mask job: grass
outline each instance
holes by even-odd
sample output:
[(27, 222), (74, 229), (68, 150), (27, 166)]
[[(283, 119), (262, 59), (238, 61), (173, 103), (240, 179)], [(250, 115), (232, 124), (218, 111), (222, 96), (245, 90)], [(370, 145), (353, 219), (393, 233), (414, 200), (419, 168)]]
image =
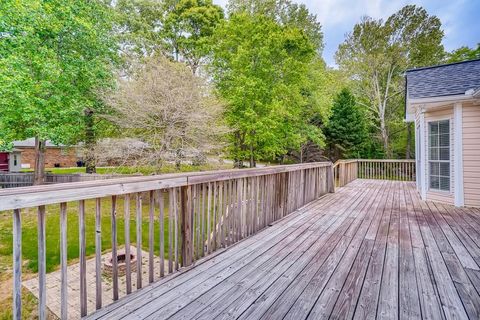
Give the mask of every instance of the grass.
[[(208, 164), (197, 166), (186, 164), (182, 164), (179, 171), (173, 164), (165, 164), (161, 167), (146, 166), (134, 167), (123, 166), (117, 167), (97, 167), (97, 174), (141, 174), (145, 175), (187, 172), (203, 171), (225, 169), (232, 169), (232, 164)], [(85, 173), (85, 167), (72, 167), (70, 168), (47, 168), (46, 171), (56, 174), (68, 174)], [(33, 169), (24, 169), (23, 172), (29, 172)]]
[[(22, 211), (22, 252), (24, 261), (23, 268), (26, 273), (34, 273), (38, 271), (37, 239), (37, 212), (31, 209)], [(59, 205), (51, 205), (46, 208), (47, 213), (46, 220), (46, 271), (50, 272), (56, 269), (60, 262), (60, 224)], [(3, 213), (0, 217), (0, 254), (2, 258), (0, 264), (0, 279), (5, 279), (11, 268), (13, 243), (11, 214)], [(67, 209), (67, 253), (69, 261), (77, 259), (79, 255), (79, 229), (78, 208), (76, 203), (69, 203)], [(95, 251), (95, 202), (91, 200), (86, 200), (86, 255), (93, 255)], [(102, 247), (103, 251), (111, 248), (111, 200), (104, 198), (102, 202), (102, 216), (101, 221)], [(117, 199), (117, 243), (120, 245), (124, 243), (124, 220), (123, 216), (124, 208), (123, 201)], [(148, 199), (144, 199), (142, 211), (142, 243), (144, 248), (148, 246), (148, 228), (149, 224), (148, 211)], [(130, 208), (130, 241), (135, 244), (136, 232), (135, 201), (131, 201)], [(156, 208), (154, 222), (155, 252), (159, 253), (159, 215), (158, 208)], [(168, 219), (164, 218), (164, 235), (166, 243), (168, 243)], [(168, 206), (165, 211), (165, 216), (168, 216)], [(165, 199), (166, 205), (169, 200)]]

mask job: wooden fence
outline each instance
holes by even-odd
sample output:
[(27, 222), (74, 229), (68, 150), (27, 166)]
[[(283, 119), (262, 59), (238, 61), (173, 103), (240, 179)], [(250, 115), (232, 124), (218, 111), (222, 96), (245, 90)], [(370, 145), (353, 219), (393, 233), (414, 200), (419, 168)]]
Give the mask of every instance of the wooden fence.
[[(45, 180), (45, 184), (67, 183), (110, 179), (118, 178), (127, 175), (113, 174), (60, 174), (46, 173)], [(23, 173), (0, 173), (0, 188), (13, 188), (31, 186), (33, 185), (34, 177), (34, 173), (30, 172), (25, 172)]]
[(365, 179), (397, 180), (404, 181), (415, 181), (416, 175), (415, 160), (385, 160), (356, 159), (352, 160), (340, 160), (335, 163), (333, 167), (334, 175), (334, 179), (336, 187), (342, 187), (358, 178)]
[[(60, 214), (61, 319), (66, 319), (68, 315), (67, 277), (73, 276), (67, 274), (67, 209), (75, 208), (79, 218), (79, 275), (72, 275), (80, 281), (80, 313), (82, 317), (94, 310), (87, 310), (87, 299), (95, 299), (96, 309), (102, 308), (102, 233), (101, 227), (102, 207), (107, 206), (111, 222), (111, 247), (113, 257), (117, 257), (119, 244), (117, 240), (121, 230), (117, 230), (119, 215), (122, 207), (125, 232), (126, 293), (129, 294), (146, 282), (151, 283), (184, 267), (188, 267), (195, 261), (220, 249), (231, 245), (255, 233), (326, 193), (334, 191), (332, 163), (312, 163), (255, 169), (233, 170), (130, 178), (11, 189), (0, 190), (0, 211), (13, 210), (14, 284), (13, 290), (15, 319), (21, 319), (22, 301), (21, 289), (22, 249), (22, 213), (27, 208), (33, 208), (37, 211), (38, 239), (38, 275), (39, 319), (46, 319), (46, 214)], [(86, 227), (87, 202), (93, 202), (92, 210), (95, 217), (95, 297), (87, 297), (86, 262)], [(136, 287), (132, 287), (130, 252), (130, 216), (132, 212), (136, 220)], [(143, 279), (142, 248), (143, 218), (148, 224), (148, 241), (145, 245), (148, 252), (148, 279)], [(119, 282), (117, 259), (112, 259), (113, 266), (112, 285), (113, 301), (119, 299)], [(158, 255), (159, 263), (154, 263), (155, 243), (159, 248)], [(157, 220), (159, 230), (155, 230), (155, 220)]]

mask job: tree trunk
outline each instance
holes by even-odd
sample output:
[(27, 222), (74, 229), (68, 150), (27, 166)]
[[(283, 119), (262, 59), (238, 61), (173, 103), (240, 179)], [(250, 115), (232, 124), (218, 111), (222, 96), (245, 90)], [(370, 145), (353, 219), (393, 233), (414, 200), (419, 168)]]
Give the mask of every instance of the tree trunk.
[(407, 123), (407, 137), (406, 154), (406, 159), (411, 159), (411, 149), (412, 131), (412, 123)]
[(385, 155), (386, 153), (387, 158), (390, 158), (390, 153), (389, 146), (388, 135), (385, 123), (385, 120), (381, 118), (380, 120), (381, 124), (381, 135), (384, 149)]
[(35, 137), (35, 157), (34, 180), (34, 185), (40, 185), (45, 183), (45, 148), (46, 142), (45, 140), (41, 140), (39, 137)]
[(93, 110), (86, 108), (85, 111), (85, 157), (86, 173), (91, 174), (96, 173), (95, 147), (96, 141), (95, 136), (94, 125)]
[(256, 167), (256, 161), (254, 155), (253, 145), (250, 145), (250, 159), (249, 164), (251, 169), (252, 168)]

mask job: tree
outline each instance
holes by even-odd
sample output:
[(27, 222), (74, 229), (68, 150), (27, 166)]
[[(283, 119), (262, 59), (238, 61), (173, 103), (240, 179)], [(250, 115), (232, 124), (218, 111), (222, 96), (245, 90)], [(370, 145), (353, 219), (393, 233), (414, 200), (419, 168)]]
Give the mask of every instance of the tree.
[(447, 54), (447, 58), (446, 62), (449, 63), (459, 62), (469, 60), (480, 59), (480, 43), (478, 43), (476, 48), (470, 48), (466, 46), (463, 46)]
[(162, 19), (162, 23), (161, 35), (163, 40), (167, 55), (176, 61), (184, 61), (191, 69), (194, 75), (201, 64), (203, 59), (210, 53), (211, 38), (218, 24), (223, 20), (224, 16), (223, 9), (219, 6), (213, 4), (212, 0), (166, 0), (163, 6), (165, 13)]
[(280, 26), (293, 27), (303, 31), (305, 35), (307, 35), (310, 41), (319, 53), (321, 53), (323, 46), (323, 34), (321, 30), (321, 25), (317, 20), (316, 15), (310, 13), (306, 6), (303, 4), (298, 4), (288, 0), (230, 0), (228, 3), (227, 8), (230, 15), (238, 13), (246, 13), (252, 15), (263, 15), (276, 21)]
[(325, 133), (329, 148), (330, 158), (334, 161), (341, 158), (358, 158), (366, 140), (367, 135), (367, 131), (364, 112), (356, 102), (355, 97), (348, 89), (344, 88), (340, 92), (336, 97), (334, 101), (331, 115), (328, 124), (325, 129)]
[(149, 57), (161, 53), (164, 49), (159, 29), (162, 23), (163, 9), (163, 2), (160, 0), (118, 0), (114, 5), (114, 9), (116, 13), (116, 32), (120, 45), (121, 54), (126, 57), (128, 61), (143, 59), (144, 56)]
[[(183, 64), (169, 61), (165, 58), (156, 56), (146, 60), (145, 65), (137, 66), (136, 71), (131, 79), (119, 79), (119, 86), (117, 90), (106, 96), (105, 101), (116, 112), (108, 118), (120, 127), (125, 137), (138, 139), (146, 144), (148, 148), (141, 148), (141, 153), (136, 153), (135, 158), (140, 164), (144, 164), (160, 166), (165, 160), (173, 160), (179, 167), (182, 160), (203, 157), (208, 153), (222, 147), (222, 137), (225, 133), (220, 117), (222, 113), (222, 106), (212, 93), (208, 89), (206, 84), (201, 78), (197, 77)], [(131, 148), (138, 149), (138, 144), (132, 144)]]
[(242, 166), (244, 160), (249, 159), (252, 168), (258, 159), (282, 157), (291, 149), (298, 149), (306, 139), (305, 132), (312, 136), (316, 136), (316, 140), (319, 144), (323, 137), (320, 130), (306, 121), (302, 117), (309, 100), (304, 90), (308, 88), (308, 68), (315, 55), (315, 48), (303, 32), (299, 29), (288, 26), (281, 26), (272, 19), (263, 15), (252, 15), (245, 13), (233, 14), (217, 31), (214, 43), (212, 64), (210, 69), (214, 84), (227, 103), (226, 120), (232, 130), (229, 136), (231, 144), (229, 151), (237, 166)]
[(423, 8), (412, 5), (407, 5), (385, 21), (364, 17), (360, 23), (355, 25), (352, 33), (348, 34), (346, 40), (340, 45), (336, 55), (336, 60), (341, 70), (347, 73), (353, 81), (355, 91), (371, 114), (372, 122), (378, 129), (385, 153), (391, 157), (391, 151), (389, 141), (390, 137), (399, 125), (404, 128), (401, 118), (402, 93), (404, 89), (403, 72), (408, 68), (429, 65), (442, 61), (444, 52), (441, 42), (443, 38), (443, 33), (440, 20), (435, 16), (430, 16)]
[(111, 83), (113, 58), (116, 54), (115, 44), (111, 37), (111, 20), (110, 9), (102, 1), (64, 1), (54, 0), (46, 2), (37, 0), (29, 1), (3, 1), (0, 10), (0, 86), (0, 140), (11, 141), (35, 136), (36, 148), (35, 183), (42, 183), (44, 179), (44, 156), (46, 140), (65, 144), (76, 143), (85, 127), (85, 110), (94, 107), (98, 100), (97, 90)]

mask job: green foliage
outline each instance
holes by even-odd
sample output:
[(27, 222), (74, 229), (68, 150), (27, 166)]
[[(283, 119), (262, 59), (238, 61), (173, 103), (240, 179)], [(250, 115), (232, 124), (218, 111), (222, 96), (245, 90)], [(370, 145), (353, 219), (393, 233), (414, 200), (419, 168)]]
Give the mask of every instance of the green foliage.
[(480, 43), (478, 43), (476, 48), (470, 48), (466, 46), (464, 46), (452, 51), (452, 52), (447, 54), (447, 57), (446, 61), (447, 63), (451, 63), (465, 61), (469, 60), (480, 59)]
[(308, 104), (314, 101), (308, 97), (308, 70), (315, 56), (314, 46), (300, 29), (287, 26), (281, 26), (272, 19), (262, 15), (250, 15), (245, 13), (233, 14), (216, 32), (212, 69), (213, 80), (222, 96), (227, 102), (226, 119), (232, 130), (230, 153), (236, 160), (250, 159), (253, 163), (256, 159), (274, 158), (286, 154), (289, 149), (297, 149), (306, 140), (305, 131), (310, 136), (322, 137), (320, 130), (303, 119), (305, 108)]
[(161, 38), (158, 29), (161, 24), (161, 20), (164, 11), (162, 6), (163, 2), (159, 0), (118, 0), (114, 6), (115, 12), (117, 34), (120, 45), (121, 53), (129, 58), (137, 59), (144, 56), (150, 56), (156, 53), (160, 53), (162, 50)]
[(316, 15), (310, 13), (304, 4), (298, 4), (288, 0), (230, 0), (228, 3), (228, 11), (230, 15), (238, 13), (245, 13), (253, 15), (263, 15), (272, 19), (282, 26), (293, 27), (303, 31), (320, 54), (323, 48), (323, 34), (321, 30), (321, 25), (317, 20)]
[(2, 1), (0, 11), (0, 105), (0, 139), (7, 141), (35, 136), (41, 139), (49, 139), (56, 143), (69, 143), (76, 142), (82, 129), (83, 110), (92, 107), (97, 103), (97, 90), (111, 83), (112, 77), (112, 63), (116, 54), (116, 47), (111, 37), (110, 9), (100, 1), (62, 1), (58, 0), (48, 1), (30, 0), (28, 1)]
[(347, 74), (352, 80), (352, 87), (361, 104), (365, 106), (377, 137), (383, 146), (383, 153), (388, 157), (401, 151), (391, 149), (390, 139), (401, 138), (400, 132), (407, 128), (403, 122), (404, 90), (404, 72), (407, 68), (435, 64), (443, 60), (444, 50), (441, 42), (444, 34), (441, 28), (441, 22), (437, 17), (428, 15), (425, 9), (412, 5), (407, 5), (385, 21), (366, 17), (359, 23), (355, 25), (353, 30), (339, 47), (336, 56), (336, 60), (341, 70)]
[(348, 89), (343, 89), (336, 97), (333, 104), (332, 113), (325, 131), (329, 147), (330, 154), (330, 158), (336, 160), (340, 158), (348, 159), (349, 158), (359, 158), (361, 152), (363, 151), (367, 137), (367, 131), (364, 110), (357, 104), (353, 95)]
[(211, 38), (218, 24), (223, 20), (224, 16), (223, 9), (219, 6), (213, 4), (212, 0), (165, 0), (163, 7), (165, 11), (161, 33), (162, 38), (167, 54), (177, 61), (185, 61), (190, 67), (194, 73), (200, 65), (202, 58), (206, 57), (210, 51)]

